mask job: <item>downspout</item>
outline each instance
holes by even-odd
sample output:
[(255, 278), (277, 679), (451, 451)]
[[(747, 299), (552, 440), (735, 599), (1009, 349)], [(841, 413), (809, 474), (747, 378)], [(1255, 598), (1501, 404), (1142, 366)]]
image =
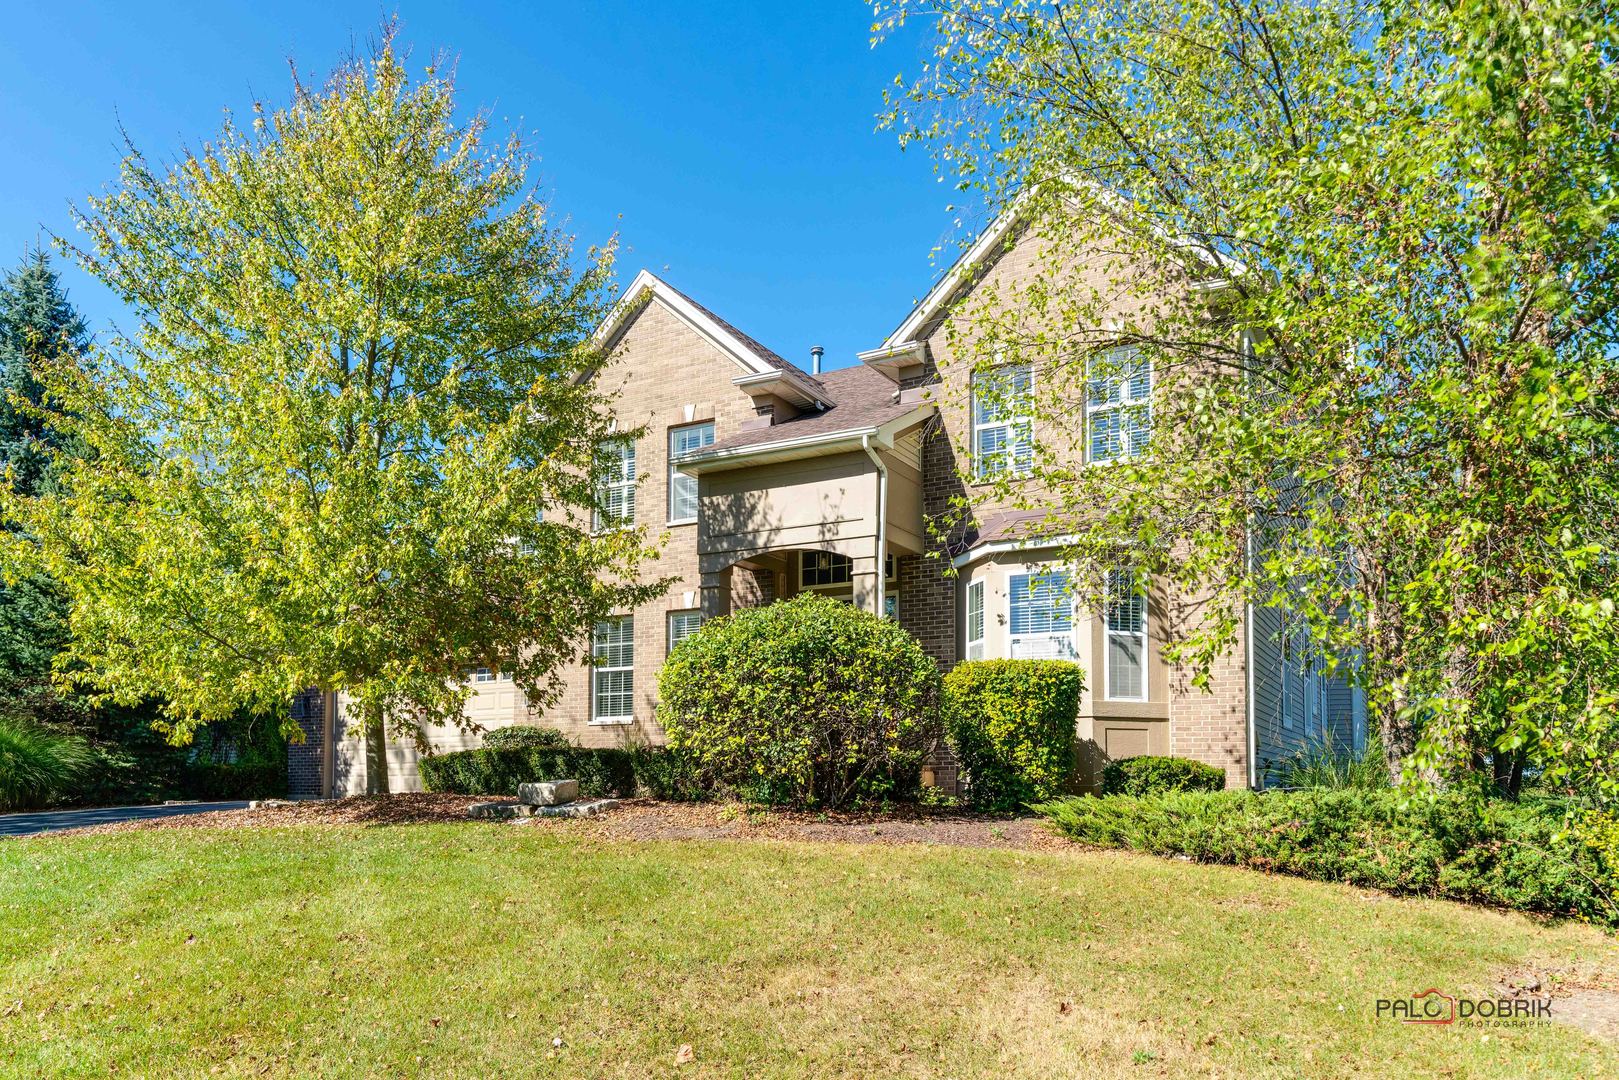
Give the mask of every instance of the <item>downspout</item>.
[(878, 452), (871, 447), (869, 433), (861, 436), (861, 446), (875, 466), (877, 473), (877, 499), (878, 507), (876, 567), (877, 591), (877, 613), (880, 617), (886, 609), (886, 509), (888, 493), (888, 471)]
[[(1251, 791), (1258, 787), (1258, 777), (1256, 759), (1256, 724), (1254, 658), (1254, 606), (1251, 600), (1245, 605), (1246, 624), (1245, 632), (1246, 729), (1248, 787)], [(1245, 540), (1245, 549), (1247, 561), (1247, 570), (1251, 574), (1253, 562), (1253, 532), (1250, 523)]]

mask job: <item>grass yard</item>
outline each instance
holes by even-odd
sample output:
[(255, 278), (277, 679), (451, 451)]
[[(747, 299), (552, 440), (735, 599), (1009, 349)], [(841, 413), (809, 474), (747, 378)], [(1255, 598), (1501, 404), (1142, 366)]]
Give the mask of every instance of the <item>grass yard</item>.
[(1429, 988), (1486, 996), (1508, 970), (1572, 971), (1598, 983), (1619, 977), (1619, 949), (1598, 931), (1436, 902), (1398, 901), (1345, 888), (1121, 854), (745, 840), (620, 840), (582, 829), (467, 823), (384, 827), (194, 828), (0, 842), (0, 1073), (10, 1076), (979, 1076), (1595, 1076), (1619, 1074), (1619, 1048), (1559, 1024), (1496, 1030), (1412, 1026), (1374, 1017), (1375, 999)]

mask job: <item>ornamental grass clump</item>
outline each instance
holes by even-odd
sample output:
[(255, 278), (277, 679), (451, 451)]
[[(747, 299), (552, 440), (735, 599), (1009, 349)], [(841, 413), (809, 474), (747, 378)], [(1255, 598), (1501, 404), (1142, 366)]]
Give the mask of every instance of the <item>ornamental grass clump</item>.
[(54, 731), (27, 719), (0, 717), (0, 810), (15, 810), (45, 805), (70, 793), (75, 782), (85, 775), (96, 756), (84, 739)]

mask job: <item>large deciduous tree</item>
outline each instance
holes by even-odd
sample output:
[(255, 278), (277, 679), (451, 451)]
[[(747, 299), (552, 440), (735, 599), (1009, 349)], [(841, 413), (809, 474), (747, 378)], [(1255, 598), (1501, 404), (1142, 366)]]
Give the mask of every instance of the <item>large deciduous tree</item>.
[[(117, 183), (78, 220), (89, 241), (71, 250), (132, 311), (135, 325), (77, 364), (66, 359), (37, 371), (54, 407), (49, 422), (89, 450), (62, 462), (60, 492), (11, 491), (6, 512), (27, 527), (8, 544), (13, 563), (51, 575), (68, 594), (72, 636), (60, 668), (68, 677), (117, 702), (161, 698), (173, 739), (236, 711), (273, 709), (306, 687), (342, 692), (377, 755), (385, 734), (418, 738), (425, 723), (465, 723), (466, 672), (484, 666), (507, 674), (539, 706), (555, 698), (560, 665), (579, 659), (581, 638), (596, 620), (646, 594), (634, 576), (647, 544), (634, 529), (591, 534), (593, 450), (610, 429), (610, 410), (588, 376), (604, 363), (590, 337), (603, 312), (611, 249), (580, 252), (555, 228), (525, 177), (530, 162), (515, 139), (491, 146), (485, 117), (458, 117), (453, 83), (430, 67), (419, 81), (408, 77), (390, 27), (370, 56), (343, 63), (321, 88), (298, 82), (287, 107), (257, 106), (246, 129), (228, 121), (216, 139), (162, 167), (131, 147)], [(386, 769), (370, 768), (373, 784), (386, 788)]]
[[(1365, 687), (1396, 773), (1433, 778), (1483, 777), (1515, 791), (1527, 766), (1587, 792), (1618, 794), (1619, 542), (1619, 321), (1619, 136), (1619, 21), (1610, 2), (1464, 0), (1447, 5), (1363, 0), (1117, 0), (1097, 4), (900, 0), (879, 4), (879, 36), (908, 19), (926, 21), (938, 34), (929, 61), (892, 93), (887, 119), (905, 141), (930, 145), (942, 168), (1001, 208), (1019, 202), (1049, 267), (1016, 295), (970, 300), (966, 333), (980, 365), (1021, 357), (1037, 365), (1036, 425), (1052, 432), (1084, 413), (1099, 370), (1152, 362), (1151, 452), (1100, 469), (1044, 446), (1035, 470), (1057, 494), (1081, 563), (1115, 566), (1124, 551), (1159, 578), (1214, 599), (1173, 654), (1200, 669), (1238, 643), (1244, 605), (1276, 606), (1307, 631), (1317, 663), (1348, 666)], [(1028, 490), (1007, 475), (1001, 494), (1016, 501)]]

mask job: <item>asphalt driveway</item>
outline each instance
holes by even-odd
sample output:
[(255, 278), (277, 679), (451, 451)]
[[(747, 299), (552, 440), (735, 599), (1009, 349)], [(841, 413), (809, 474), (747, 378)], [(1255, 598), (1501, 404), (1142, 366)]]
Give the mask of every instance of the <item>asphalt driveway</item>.
[(245, 809), (247, 801), (222, 801), (178, 804), (77, 809), (6, 814), (0, 814), (0, 837), (22, 836), (58, 830), (225, 810)]

